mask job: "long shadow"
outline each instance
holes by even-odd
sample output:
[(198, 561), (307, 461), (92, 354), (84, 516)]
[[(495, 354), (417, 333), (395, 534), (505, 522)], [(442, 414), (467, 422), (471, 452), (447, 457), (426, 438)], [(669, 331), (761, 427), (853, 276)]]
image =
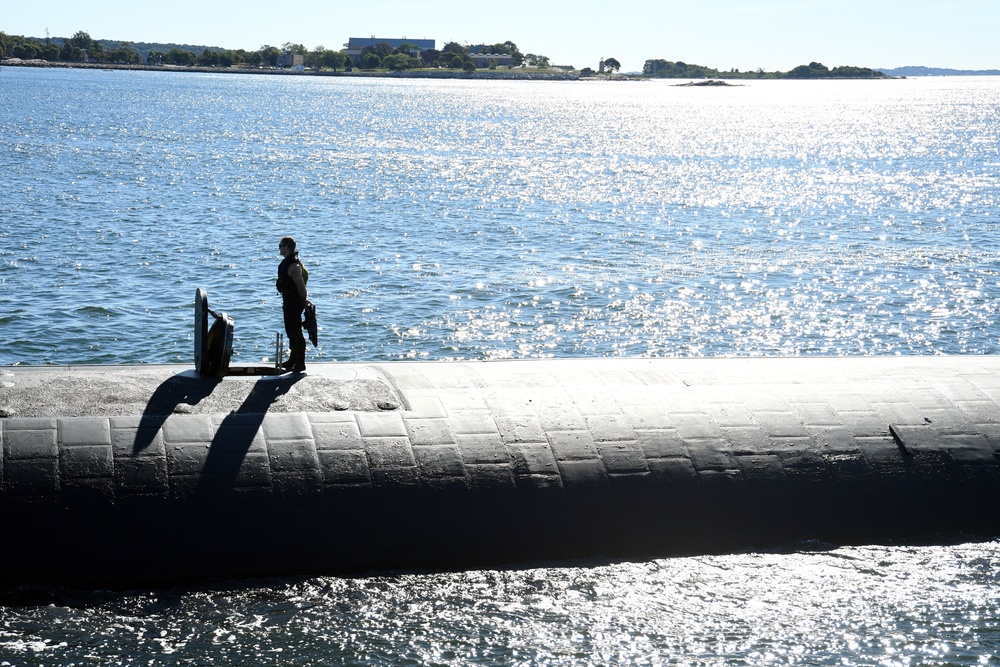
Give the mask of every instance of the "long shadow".
[(174, 376), (161, 383), (150, 398), (142, 414), (133, 445), (133, 454), (138, 454), (151, 445), (167, 418), (182, 404), (195, 405), (210, 395), (219, 383), (219, 380), (188, 376)]
[[(294, 374), (278, 378), (258, 380), (241, 406), (234, 412), (226, 416), (217, 429), (209, 449), (198, 487), (198, 494), (225, 492), (233, 488), (253, 442), (270, 407), (296, 383), (306, 376), (299, 374)], [(248, 468), (246, 474), (252, 477), (259, 474), (261, 486), (265, 482), (268, 467), (265, 460), (260, 465)]]

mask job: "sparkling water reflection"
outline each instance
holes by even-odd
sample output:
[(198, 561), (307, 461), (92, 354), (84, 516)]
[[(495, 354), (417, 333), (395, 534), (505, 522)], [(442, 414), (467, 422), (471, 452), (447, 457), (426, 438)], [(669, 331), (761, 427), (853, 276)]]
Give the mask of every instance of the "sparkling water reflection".
[(35, 665), (117, 664), (280, 665), (757, 665), (986, 665), (1000, 662), (1000, 542), (946, 546), (812, 548), (796, 552), (691, 557), (636, 563), (582, 563), (575, 566), (433, 574), (406, 574), (283, 581), (207, 589), (95, 594), (83, 599), (64, 595), (48, 606), (4, 607), (0, 632), (0, 664)]
[[(237, 321), (235, 361), (266, 359), (280, 321), (273, 285), (278, 237), (291, 232), (302, 244), (323, 329), (316, 360), (469, 359), (549, 356), (966, 353), (1000, 353), (997, 204), (1000, 181), (1000, 79), (937, 79), (879, 82), (756, 82), (740, 88), (675, 88), (666, 83), (624, 84), (398, 81), (2, 69), (0, 76), (0, 334), (0, 364), (191, 362), (192, 293), (198, 284)], [(539, 665), (678, 664), (971, 665), (1000, 663), (1000, 543), (924, 547), (860, 547), (511, 570), (246, 583), (157, 592), (54, 594), (51, 604), (8, 604), (0, 609), (0, 665), (155, 665)]]
[(614, 85), (559, 83), (364, 80), (172, 75), (150, 73), (7, 70), (3, 71), (0, 159), (7, 186), (0, 202), (0, 298), (7, 341), (0, 363), (190, 362), (192, 287), (200, 284), (237, 321), (236, 361), (266, 358), (280, 324), (272, 285), (277, 237), (292, 232), (302, 243), (324, 329), (316, 360), (465, 359), (555, 356), (804, 354), (997, 353), (1000, 349), (997, 218), (1000, 130), (1000, 79), (753, 83), (728, 89), (677, 88), (662, 82)]

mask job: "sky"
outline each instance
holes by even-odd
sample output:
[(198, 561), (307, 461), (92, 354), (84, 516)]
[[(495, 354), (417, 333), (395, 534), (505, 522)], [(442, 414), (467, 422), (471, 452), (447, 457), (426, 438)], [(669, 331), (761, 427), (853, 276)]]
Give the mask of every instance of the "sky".
[(597, 68), (599, 59), (613, 57), (621, 63), (623, 71), (639, 71), (647, 59), (679, 61), (721, 69), (784, 71), (816, 60), (830, 67), (845, 65), (890, 68), (911, 65), (964, 69), (1000, 69), (1000, 2), (996, 0), (850, 0), (827, 1), (765, 0), (742, 2), (735, 0), (640, 0), (553, 2), (510, 0), (504, 2), (420, 0), (381, 0), (370, 2), (320, 0), (215, 2), (175, 0), (165, 3), (107, 0), (96, 4), (70, 0), (10, 1), (0, 13), (0, 30), (11, 35), (69, 37), (81, 29), (96, 39), (185, 44), (250, 50), (289, 42), (340, 50), (350, 37), (436, 39), (438, 48), (451, 41), (468, 44), (514, 41), (522, 52), (548, 56), (553, 64)]

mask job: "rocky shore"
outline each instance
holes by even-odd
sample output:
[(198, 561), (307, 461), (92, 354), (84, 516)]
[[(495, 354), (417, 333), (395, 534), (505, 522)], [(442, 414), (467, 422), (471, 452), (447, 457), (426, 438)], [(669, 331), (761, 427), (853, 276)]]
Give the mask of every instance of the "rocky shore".
[(725, 81), (713, 79), (702, 81), (695, 81), (673, 85), (680, 87), (718, 87), (739, 86), (743, 84), (732, 84)]

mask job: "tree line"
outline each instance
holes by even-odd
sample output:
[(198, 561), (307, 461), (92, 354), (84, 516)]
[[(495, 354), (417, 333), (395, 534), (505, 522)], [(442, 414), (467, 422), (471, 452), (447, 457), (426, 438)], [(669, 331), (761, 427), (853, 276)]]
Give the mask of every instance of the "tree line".
[[(487, 54), (495, 56), (510, 56), (511, 66), (549, 67), (548, 57), (532, 54), (522, 54), (517, 45), (509, 40), (502, 43), (490, 44), (462, 45), (456, 42), (448, 42), (440, 49), (426, 49), (421, 51), (413, 44), (403, 43), (396, 49), (383, 42), (362, 49), (361, 58), (361, 68), (368, 70), (378, 69), (399, 70), (438, 67), (475, 71), (477, 67), (472, 58), (473, 54)], [(493, 58), (488, 63), (488, 67), (495, 70), (499, 65), (497, 59)]]
[(80, 62), (87, 59), (99, 62), (128, 63), (138, 63), (141, 59), (140, 53), (127, 43), (119, 47), (105, 50), (103, 44), (94, 40), (85, 32), (79, 31), (73, 37), (66, 39), (51, 39), (47, 38), (43, 41), (19, 36), (13, 36), (0, 32), (0, 58), (18, 58), (28, 60), (34, 59), (50, 61)]
[(776, 71), (768, 73), (762, 69), (743, 72), (737, 69), (723, 71), (700, 65), (688, 64), (682, 61), (668, 61), (660, 59), (644, 61), (643, 74), (652, 78), (691, 78), (695, 79), (706, 78), (733, 79), (808, 79), (829, 78), (833, 79), (858, 78), (889, 78), (882, 72), (868, 68), (849, 66), (835, 67), (831, 69), (820, 63), (814, 61), (806, 65), (800, 65), (787, 72)]
[[(69, 38), (48, 38), (44, 40), (10, 35), (0, 32), (0, 58), (18, 58), (26, 60), (42, 60), (54, 62), (90, 62), (116, 64), (142, 64), (190, 66), (213, 66), (228, 67), (244, 65), (255, 66), (276, 66), (280, 55), (292, 45), (288, 44), (281, 48), (265, 45), (255, 51), (204, 48), (200, 54), (190, 50), (178, 47), (162, 50), (140, 50), (135, 44), (128, 42), (114, 42), (93, 40), (86, 31), (79, 31)], [(343, 68), (343, 61), (338, 65)]]
[[(330, 50), (321, 45), (311, 50), (300, 44), (287, 42), (280, 47), (265, 45), (255, 51), (204, 48), (200, 54), (188, 49), (177, 47), (166, 50), (153, 49), (142, 51), (133, 43), (94, 40), (85, 31), (79, 31), (70, 38), (47, 38), (43, 40), (0, 33), (0, 58), (72, 62), (84, 61), (114, 64), (140, 64), (213, 67), (276, 67), (283, 53), (301, 55), (303, 66), (315, 69), (350, 70), (355, 66), (351, 57), (342, 50)], [(529, 53), (523, 55), (515, 43), (509, 40), (502, 43), (467, 45), (449, 42), (441, 49), (419, 50), (416, 45), (403, 43), (396, 49), (383, 42), (362, 50), (360, 68), (368, 70), (382, 69), (399, 70), (423, 68), (450, 68), (474, 71), (477, 67), (470, 55), (482, 53), (510, 57), (511, 66), (549, 67), (549, 57)], [(488, 64), (492, 70), (499, 65), (494, 57)]]

